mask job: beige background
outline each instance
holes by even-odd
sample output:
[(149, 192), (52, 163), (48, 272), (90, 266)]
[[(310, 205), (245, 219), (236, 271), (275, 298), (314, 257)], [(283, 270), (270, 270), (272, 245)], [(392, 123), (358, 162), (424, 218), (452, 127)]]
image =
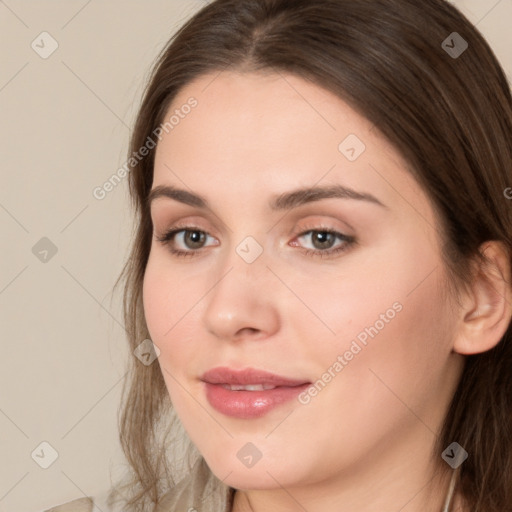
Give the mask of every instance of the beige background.
[[(202, 0), (100, 1), (0, 0), (0, 23), (2, 62), (0, 69), (0, 146), (1, 152), (0, 227), (1, 231), (0, 302), (1, 333), (0, 385), (0, 511), (34, 512), (85, 495), (97, 495), (108, 489), (111, 471), (114, 477), (124, 464), (117, 440), (116, 415), (127, 357), (120, 305), (120, 295), (112, 296), (112, 287), (124, 261), (132, 234), (126, 180), (100, 201), (91, 195), (94, 188), (103, 184), (125, 161), (129, 133), (151, 63), (176, 28), (206, 3)], [(454, 1), (487, 38), (510, 78), (512, 74), (512, 0), (462, 0)], [(43, 263), (32, 252), (33, 246), (45, 236), (57, 247), (57, 253)], [(41, 461), (51, 452), (37, 447), (45, 440), (58, 452), (58, 457), (48, 469), (42, 469), (33, 459)], [(49, 36), (37, 37), (46, 30), (58, 44), (57, 50), (45, 60), (30, 47), (33, 40), (40, 52), (51, 49)]]

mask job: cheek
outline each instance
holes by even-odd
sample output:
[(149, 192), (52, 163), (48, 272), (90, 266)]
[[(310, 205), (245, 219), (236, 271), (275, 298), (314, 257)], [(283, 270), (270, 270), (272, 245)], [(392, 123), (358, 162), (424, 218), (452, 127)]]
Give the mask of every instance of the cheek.
[(187, 302), (187, 287), (181, 287), (178, 278), (161, 262), (159, 257), (151, 253), (144, 276), (143, 285), (143, 305), (146, 322), (151, 339), (159, 348), (163, 355), (170, 350), (168, 341), (174, 338), (178, 330), (182, 327), (183, 323), (180, 319), (185, 312), (184, 306)]
[(172, 313), (174, 309), (171, 300), (175, 295), (169, 285), (168, 278), (156, 263), (151, 255), (143, 279), (143, 302), (144, 314), (150, 338), (160, 351), (160, 355), (157, 360), (169, 394), (173, 403), (179, 394), (175, 389), (174, 371), (170, 364), (171, 360), (177, 363), (187, 357), (177, 351), (168, 341), (175, 334), (176, 328)]
[[(357, 411), (370, 422), (375, 416), (390, 424), (404, 414), (405, 405), (415, 411), (425, 410), (443, 381), (443, 370), (450, 346), (450, 320), (437, 289), (436, 277), (432, 276), (432, 280), (410, 294), (405, 293), (388, 297), (385, 293), (375, 300), (380, 309), (371, 304), (358, 312), (354, 310), (355, 317), (352, 328), (337, 343), (337, 349), (329, 353), (331, 364), (340, 355), (347, 355), (351, 358), (341, 372), (332, 391), (347, 404), (348, 410)], [(392, 308), (392, 299), (397, 299), (394, 303), (398, 308)], [(361, 397), (365, 397), (366, 405), (362, 404)]]
[(165, 287), (157, 268), (153, 261), (151, 255), (144, 275), (143, 286), (143, 305), (146, 322), (149, 331), (153, 342), (157, 342), (163, 330), (164, 320), (167, 314), (166, 311), (167, 306), (165, 298)]
[[(316, 362), (317, 378), (334, 382), (325, 386), (332, 390), (325, 393), (325, 399), (343, 400), (355, 408), (361, 408), (360, 397), (369, 397), (378, 408), (397, 400), (393, 392), (409, 403), (423, 400), (429, 392), (427, 383), (435, 387), (435, 378), (441, 383), (444, 365), (449, 353), (454, 321), (441, 291), (444, 275), (434, 253), (427, 247), (415, 247), (411, 244), (373, 257), (374, 264), (332, 280), (323, 290), (319, 283), (301, 290), (311, 299), (307, 302), (334, 334), (311, 316), (306, 322), (304, 312), (294, 311), (295, 318), (302, 318), (300, 331), (308, 342), (308, 351), (302, 355), (303, 360)], [(337, 377), (330, 379), (329, 372)]]
[[(190, 362), (197, 359), (198, 348), (194, 342), (199, 337), (191, 330), (199, 325), (198, 315), (201, 309), (197, 303), (202, 294), (191, 285), (190, 281), (183, 276), (169, 268), (165, 261), (160, 261), (160, 257), (151, 255), (146, 268), (143, 283), (143, 304), (146, 323), (151, 339), (162, 353), (158, 360), (163, 371), (164, 378), (168, 381), (169, 377), (168, 372), (173, 375), (190, 368)], [(169, 385), (174, 383), (170, 380)]]
[[(294, 320), (294, 329), (309, 347), (310, 352), (305, 360), (321, 361), (324, 365), (333, 363), (339, 356), (352, 349), (359, 354), (357, 359), (361, 359), (361, 354), (367, 350), (371, 343), (390, 335), (393, 326), (408, 324), (404, 310), (407, 292), (411, 289), (411, 276), (400, 276), (390, 267), (388, 254), (376, 254), (366, 263), (359, 259), (355, 264), (346, 265), (347, 270), (315, 278), (308, 278), (301, 286), (298, 282), (293, 289), (303, 299), (307, 309), (301, 301), (291, 301), (292, 307), (286, 314), (287, 318)], [(378, 262), (386, 262), (385, 266)], [(399, 332), (393, 332), (396, 337)], [(354, 340), (360, 347), (354, 345)]]
[(144, 312), (149, 331), (157, 339), (166, 338), (174, 333), (174, 326), (192, 305), (187, 306), (188, 303), (193, 301), (193, 292), (186, 278), (169, 263), (169, 257), (158, 248), (152, 247), (144, 275), (143, 284), (143, 300)]

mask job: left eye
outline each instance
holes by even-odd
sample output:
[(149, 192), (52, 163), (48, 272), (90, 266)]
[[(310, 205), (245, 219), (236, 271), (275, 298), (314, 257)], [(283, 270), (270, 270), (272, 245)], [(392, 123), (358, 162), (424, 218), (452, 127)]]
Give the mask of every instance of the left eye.
[(313, 249), (322, 251), (331, 249), (337, 238), (347, 239), (346, 235), (329, 230), (312, 230), (307, 232), (306, 232), (298, 237), (299, 239), (309, 237), (313, 245)]
[[(356, 242), (355, 237), (346, 235), (330, 229), (322, 229), (318, 229), (310, 230), (300, 234), (297, 239), (308, 237), (310, 237), (314, 248), (313, 249), (303, 248), (304, 253), (309, 256), (317, 256), (323, 258), (335, 257), (337, 255), (351, 248)], [(342, 242), (338, 246), (333, 248), (333, 244), (337, 238)], [(297, 242), (292, 242), (291, 245), (295, 246)]]

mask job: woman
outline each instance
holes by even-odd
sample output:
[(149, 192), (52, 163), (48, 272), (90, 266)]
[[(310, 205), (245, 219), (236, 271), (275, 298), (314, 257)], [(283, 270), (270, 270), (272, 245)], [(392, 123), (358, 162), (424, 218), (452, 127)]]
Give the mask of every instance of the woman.
[[(144, 97), (131, 141), (130, 189), (138, 217), (138, 231), (125, 270), (125, 318), (134, 357), (120, 422), (121, 441), (133, 474), (109, 498), (108, 509), (172, 511), (423, 511), (504, 512), (512, 509), (512, 393), (511, 284), (512, 206), (507, 191), (512, 184), (512, 99), (506, 77), (484, 38), (456, 8), (441, 0), (217, 0), (204, 7), (177, 33), (160, 57)], [(191, 466), (179, 482), (173, 481), (181, 426), (192, 443), (184, 460)], [(93, 500), (85, 498), (52, 510), (92, 510)]]

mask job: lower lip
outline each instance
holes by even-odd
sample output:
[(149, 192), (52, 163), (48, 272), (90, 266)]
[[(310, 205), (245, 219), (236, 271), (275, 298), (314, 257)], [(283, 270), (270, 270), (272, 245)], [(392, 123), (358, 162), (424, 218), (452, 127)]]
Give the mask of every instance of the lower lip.
[(207, 399), (213, 408), (227, 416), (245, 419), (249, 419), (261, 417), (280, 405), (293, 399), (312, 384), (307, 383), (299, 386), (291, 387), (278, 387), (269, 390), (255, 391), (234, 391), (224, 388), (222, 385), (216, 384), (205, 383)]

